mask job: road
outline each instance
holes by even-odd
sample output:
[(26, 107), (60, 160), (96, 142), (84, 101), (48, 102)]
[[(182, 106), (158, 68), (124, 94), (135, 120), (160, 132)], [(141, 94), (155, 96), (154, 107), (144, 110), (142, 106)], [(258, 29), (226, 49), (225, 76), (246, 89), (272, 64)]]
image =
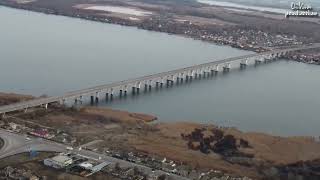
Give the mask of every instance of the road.
[(0, 129), (0, 137), (4, 142), (3, 146), (0, 150), (0, 159), (13, 155), (22, 153), (26, 152), (30, 152), (30, 150), (38, 151), (55, 152), (62, 152), (66, 151), (66, 147), (63, 145), (46, 141), (40, 138), (31, 138), (27, 139), (27, 136), (25, 136), (17, 134), (12, 133), (2, 129)]
[[(53, 152), (67, 152), (67, 148), (69, 146), (63, 144), (54, 142), (39, 138), (29, 137), (28, 139), (23, 135), (13, 133), (3, 129), (0, 129), (0, 138), (4, 141), (4, 145), (0, 150), (0, 159), (10, 156), (22, 153), (29, 152), (31, 149), (36, 151)], [(109, 156), (95, 152), (87, 150), (81, 149), (83, 150), (75, 149), (71, 151), (68, 151), (81, 156), (89, 159), (93, 159), (99, 162), (107, 161), (114, 165), (114, 164), (119, 163), (120, 167), (136, 167), (143, 171), (144, 173), (149, 174), (153, 173), (158, 176), (163, 174), (167, 174), (166, 172), (159, 170), (152, 171), (152, 168), (143, 165), (137, 164)], [(187, 178), (173, 174), (170, 174), (171, 177), (178, 180), (189, 180)]]

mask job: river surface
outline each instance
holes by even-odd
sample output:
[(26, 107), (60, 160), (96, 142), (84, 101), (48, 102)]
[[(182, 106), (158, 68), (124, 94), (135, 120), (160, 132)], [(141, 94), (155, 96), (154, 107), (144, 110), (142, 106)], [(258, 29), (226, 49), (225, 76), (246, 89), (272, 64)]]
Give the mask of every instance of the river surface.
[[(100, 23), (59, 16), (47, 15), (2, 7), (0, 7), (0, 91), (30, 94), (38, 96), (42, 94), (55, 95), (60, 95), (65, 92), (113, 82), (126, 79), (211, 61), (252, 53), (224, 46), (219, 46), (187, 38), (114, 25)], [(112, 103), (100, 103), (100, 105), (124, 110), (154, 114), (159, 117), (160, 121), (168, 122), (179, 121), (188, 121), (204, 123), (214, 123), (224, 126), (234, 126), (247, 131), (258, 131), (271, 133), (277, 135), (319, 135), (320, 119), (320, 98), (319, 94), (320, 86), (320, 67), (283, 60), (277, 62), (256, 67), (252, 66), (244, 70), (234, 70), (227, 74), (221, 74), (215, 77), (160, 90), (120, 100), (115, 99)]]

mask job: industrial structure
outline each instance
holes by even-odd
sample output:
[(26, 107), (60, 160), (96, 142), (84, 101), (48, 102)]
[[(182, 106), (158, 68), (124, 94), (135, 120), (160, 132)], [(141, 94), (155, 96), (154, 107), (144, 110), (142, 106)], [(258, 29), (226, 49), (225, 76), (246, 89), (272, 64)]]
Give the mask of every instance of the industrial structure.
[(44, 162), (43, 160), (44, 165), (58, 169), (61, 169), (66, 167), (72, 164), (73, 162), (72, 158), (69, 157), (64, 155), (58, 155), (56, 156), (55, 156), (51, 158), (44, 159)]

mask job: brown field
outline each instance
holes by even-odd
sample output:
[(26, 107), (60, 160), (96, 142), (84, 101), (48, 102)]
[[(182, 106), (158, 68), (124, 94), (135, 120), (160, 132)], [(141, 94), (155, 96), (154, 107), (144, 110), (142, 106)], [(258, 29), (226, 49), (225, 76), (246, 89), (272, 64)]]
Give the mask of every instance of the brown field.
[(186, 141), (181, 138), (181, 133), (187, 134), (191, 132), (196, 128), (201, 128), (216, 129), (215, 125), (206, 125), (191, 123), (147, 123), (157, 119), (153, 116), (108, 109), (91, 107), (86, 107), (76, 111), (65, 111), (53, 110), (45, 113), (33, 112), (24, 115), (20, 115), (20, 118), (40, 124), (64, 130), (76, 137), (79, 145), (83, 144), (96, 140), (103, 140), (95, 146), (100, 150), (107, 148), (117, 150), (131, 151), (163, 157), (187, 164), (196, 168), (204, 170), (211, 170), (209, 169), (221, 170), (230, 174), (261, 178), (261, 175), (257, 172), (257, 168), (261, 166), (280, 166), (301, 161), (320, 159), (320, 143), (316, 142), (311, 138), (305, 137), (277, 137), (259, 133), (245, 133), (235, 129), (229, 128), (222, 129), (224, 133), (234, 135), (237, 139), (241, 138), (249, 142), (251, 148), (241, 148), (240, 151), (254, 155), (253, 162), (250, 166), (227, 162), (221, 155), (213, 153), (208, 154), (204, 154), (199, 151), (189, 149)]
[(11, 93), (1, 93), (0, 91), (0, 106), (5, 105), (11, 104), (13, 103), (17, 103), (17, 102), (29, 100), (34, 98), (34, 97), (27, 95), (22, 95)]

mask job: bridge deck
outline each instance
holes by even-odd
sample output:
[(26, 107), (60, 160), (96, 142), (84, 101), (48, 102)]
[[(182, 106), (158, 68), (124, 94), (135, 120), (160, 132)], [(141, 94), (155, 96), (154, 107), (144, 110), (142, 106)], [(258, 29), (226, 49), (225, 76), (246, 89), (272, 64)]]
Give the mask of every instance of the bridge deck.
[(42, 105), (55, 102), (59, 102), (60, 100), (67, 99), (76, 98), (82, 96), (89, 95), (98, 92), (118, 87), (129, 85), (134, 83), (147, 81), (178, 74), (184, 72), (188, 72), (192, 70), (206, 67), (210, 67), (215, 65), (219, 65), (250, 58), (254, 58), (284, 52), (288, 52), (300, 50), (319, 48), (320, 47), (320, 43), (316, 43), (316, 44), (297, 47), (284, 48), (262, 53), (256, 54), (251, 54), (242, 56), (234, 57), (216, 61), (200, 64), (178, 69), (145, 76), (112, 83), (104, 85), (98, 86), (93, 87), (81, 90), (70, 92), (60, 96), (51, 97), (31, 100), (29, 101), (17, 103), (0, 107), (0, 114), (2, 114), (14, 111), (21, 110), (28, 108)]

